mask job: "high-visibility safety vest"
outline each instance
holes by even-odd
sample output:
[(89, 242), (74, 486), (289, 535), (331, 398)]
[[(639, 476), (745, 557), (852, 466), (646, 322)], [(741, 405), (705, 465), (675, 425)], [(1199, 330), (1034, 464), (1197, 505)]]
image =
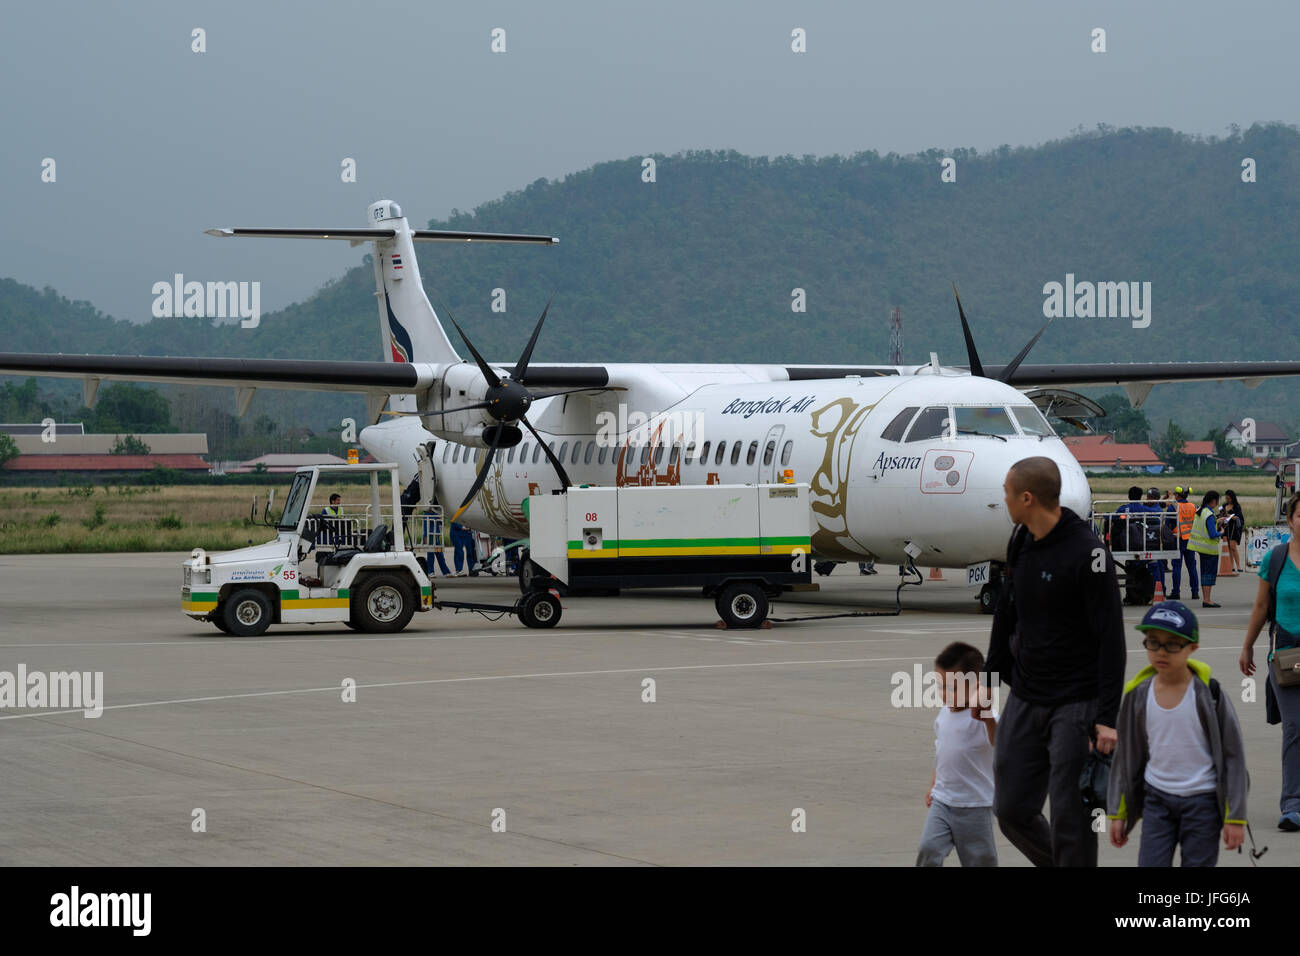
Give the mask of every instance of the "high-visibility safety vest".
[(324, 507), (323, 512), (324, 516), (341, 517), (341, 510), (336, 507)]
[(1214, 513), (1209, 507), (1200, 510), (1196, 515), (1192, 525), (1188, 548), (1199, 553), (1215, 555), (1219, 553), (1220, 549), (1217, 539), (1211, 538), (1208, 531), (1208, 519), (1212, 518)]
[(1190, 502), (1178, 502), (1179, 536), (1184, 540), (1188, 540), (1192, 530), (1193, 524), (1196, 514), (1196, 506)]

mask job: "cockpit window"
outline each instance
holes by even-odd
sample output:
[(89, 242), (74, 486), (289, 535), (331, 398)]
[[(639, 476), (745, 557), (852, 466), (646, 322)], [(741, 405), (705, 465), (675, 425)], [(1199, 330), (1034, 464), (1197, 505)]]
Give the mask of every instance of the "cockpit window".
[(933, 439), (951, 437), (949, 433), (951, 422), (950, 412), (947, 406), (937, 406), (924, 409), (917, 417), (907, 434), (906, 441), (911, 442)]
[(889, 441), (901, 442), (908, 425), (919, 408), (915, 406), (904, 409), (888, 424), (882, 433), (882, 438)]
[(1053, 436), (1055, 432), (1036, 406), (1012, 406), (1011, 410), (1024, 434), (1031, 437), (1048, 436)]
[(994, 407), (959, 407), (955, 408), (957, 435), (982, 435), (1015, 436), (1016, 432), (1004, 407), (996, 406)]

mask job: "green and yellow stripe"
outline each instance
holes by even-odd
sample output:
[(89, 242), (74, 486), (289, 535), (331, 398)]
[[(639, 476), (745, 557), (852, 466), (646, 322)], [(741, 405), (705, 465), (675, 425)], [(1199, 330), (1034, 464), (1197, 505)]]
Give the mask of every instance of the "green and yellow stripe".
[(601, 549), (584, 549), (580, 540), (567, 541), (568, 558), (599, 558), (673, 556), (753, 555), (771, 555), (790, 554), (797, 550), (810, 551), (810, 538), (806, 536), (784, 537), (657, 538), (605, 540)]

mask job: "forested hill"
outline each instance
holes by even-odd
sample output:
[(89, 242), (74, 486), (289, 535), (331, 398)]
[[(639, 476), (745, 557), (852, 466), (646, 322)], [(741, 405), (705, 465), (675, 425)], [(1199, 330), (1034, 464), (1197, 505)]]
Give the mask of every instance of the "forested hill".
[[(562, 237), (554, 248), (422, 244), (419, 254), (426, 287), (446, 300), (481, 350), (498, 361), (514, 360), (549, 295), (556, 296), (535, 360), (879, 362), (888, 359), (890, 306), (904, 309), (904, 361), (923, 362), (933, 350), (948, 364), (966, 362), (951, 291), (957, 282), (985, 363), (1008, 360), (1044, 321), (1045, 282), (1151, 282), (1151, 324), (1139, 330), (1124, 318), (1060, 318), (1044, 336), (1029, 361), (1300, 359), (1300, 129), (1265, 124), (1223, 138), (1200, 138), (1160, 129), (1104, 129), (1031, 148), (814, 158), (755, 158), (724, 151), (655, 156), (655, 182), (643, 182), (643, 156), (600, 164), (557, 181), (541, 181), (430, 228), (543, 232)], [(359, 265), (300, 304), (263, 317), (258, 330), (206, 326), (201, 319), (157, 319), (142, 325), (114, 322), (89, 306), (0, 281), (0, 338), (3, 350), (379, 359), (372, 275), (358, 250)], [(1158, 387), (1146, 407), (1154, 424), (1171, 415), (1198, 433), (1239, 413), (1294, 423), (1298, 414), (1282, 407), (1287, 388), (1274, 382), (1252, 392), (1237, 386)], [(419, 215), (422, 196), (394, 196), (410, 215)], [(956, 182), (941, 182), (943, 157), (955, 159)], [(506, 313), (491, 311), (493, 289), (506, 290)], [(1242, 182), (1242, 161), (1255, 160), (1258, 182)], [(804, 289), (806, 312), (791, 309), (794, 289)]]

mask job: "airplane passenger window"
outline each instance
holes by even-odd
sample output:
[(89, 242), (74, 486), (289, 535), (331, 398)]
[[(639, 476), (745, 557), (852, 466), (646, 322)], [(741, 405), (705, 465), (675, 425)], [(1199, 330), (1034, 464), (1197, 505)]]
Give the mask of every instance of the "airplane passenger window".
[(598, 453), (598, 463), (603, 466), (606, 462), (608, 449), (605, 445), (600, 445)]
[(721, 465), (723, 461), (726, 444), (725, 440), (718, 443), (714, 461), (715, 466)]
[(1014, 436), (1016, 432), (1005, 409), (1001, 406), (981, 407), (955, 407), (957, 435), (987, 435)]
[(524, 442), (519, 447), (519, 464), (527, 464), (528, 448), (528, 443)]
[(699, 460), (700, 464), (707, 466), (711, 442), (707, 441), (702, 444)]
[(448, 463), (449, 457), (451, 450), (451, 444), (444, 442), (443, 447), (443, 454), (442, 459), (443, 463)]
[(696, 445), (693, 441), (686, 446), (684, 460), (684, 464), (691, 465), (696, 447)]
[(583, 462), (584, 464), (589, 465), (592, 463), (592, 459), (595, 451), (595, 445), (594, 441), (589, 441), (587, 444)]
[(456, 445), (453, 448), (452, 463), (459, 463), (461, 447), (462, 446)]
[(681, 446), (678, 444), (674, 444), (671, 450), (669, 462), (670, 466), (678, 463), (681, 450)]
[(780, 460), (781, 465), (784, 466), (788, 465), (791, 459), (793, 443), (792, 441), (786, 441), (783, 447)]
[(1011, 410), (1023, 433), (1029, 437), (1053, 436), (1055, 432), (1036, 406), (1012, 406)]
[(901, 442), (907, 426), (920, 407), (914, 406), (903, 410), (889, 423), (883, 431), (881, 437), (885, 440), (896, 442)]
[(570, 461), (571, 464), (576, 464), (578, 461), (581, 453), (582, 443), (580, 442), (575, 442), (573, 446), (572, 455)]
[(945, 406), (936, 406), (926, 408), (919, 414), (906, 435), (906, 441), (910, 442), (951, 437), (951, 418), (949, 409)]
[(771, 465), (773, 460), (776, 444), (775, 440), (768, 442), (764, 451), (763, 462), (763, 466), (766, 467)]
[(648, 460), (650, 448), (648, 444), (641, 447), (640, 462), (641, 465), (646, 465)]
[(751, 442), (747, 453), (746, 460), (747, 465), (754, 465), (757, 457), (758, 441), (755, 440)]
[(514, 459), (515, 452), (515, 448), (516, 447), (512, 446), (507, 449), (506, 459), (508, 464), (513, 463)]
[(662, 461), (664, 448), (663, 444), (657, 444), (654, 449), (654, 466), (659, 467)]
[(557, 457), (560, 462), (563, 462), (567, 452), (568, 445), (567, 441), (561, 443), (560, 450)]
[(540, 440), (534, 448), (531, 460), (533, 464), (537, 464), (542, 453), (542, 444)]
[(740, 455), (742, 448), (742, 443), (738, 441), (732, 444), (732, 450), (730, 458), (730, 464), (734, 466), (738, 464)]

